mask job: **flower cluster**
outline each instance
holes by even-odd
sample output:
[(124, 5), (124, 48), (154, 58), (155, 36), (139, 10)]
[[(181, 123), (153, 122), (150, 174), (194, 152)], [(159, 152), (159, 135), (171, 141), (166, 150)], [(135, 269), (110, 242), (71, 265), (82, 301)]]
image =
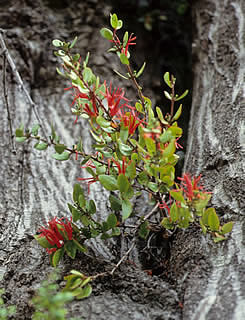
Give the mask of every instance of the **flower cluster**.
[(42, 238), (46, 238), (46, 239), (52, 247), (50, 248), (46, 248), (47, 252), (50, 254), (56, 251), (57, 249), (62, 248), (66, 240), (72, 240), (73, 236), (73, 231), (71, 223), (68, 219), (64, 218), (59, 219), (55, 217), (49, 221), (47, 227), (42, 227), (39, 229), (40, 235), (38, 236)]

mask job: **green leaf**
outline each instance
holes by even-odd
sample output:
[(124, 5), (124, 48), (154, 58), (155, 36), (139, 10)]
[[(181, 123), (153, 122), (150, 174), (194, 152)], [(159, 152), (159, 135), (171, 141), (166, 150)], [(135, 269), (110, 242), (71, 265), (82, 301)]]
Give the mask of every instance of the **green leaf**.
[(126, 157), (131, 156), (133, 149), (133, 148), (127, 145), (122, 143), (120, 139), (118, 139), (118, 143), (119, 149), (122, 155), (126, 156), (128, 156)]
[(210, 208), (206, 210), (209, 210), (208, 219), (208, 226), (210, 227), (211, 231), (219, 231), (220, 222), (218, 217), (216, 213), (214, 208)]
[(131, 185), (130, 185), (128, 189), (123, 195), (124, 199), (131, 199), (134, 195), (134, 190)]
[(161, 222), (161, 224), (165, 229), (169, 229), (170, 230), (174, 228), (174, 226), (172, 222), (171, 223), (170, 219), (165, 217)]
[(97, 116), (96, 120), (97, 124), (103, 128), (107, 128), (111, 126), (111, 122), (106, 120), (101, 116), (99, 116), (101, 115)]
[(77, 222), (80, 218), (81, 216), (81, 212), (75, 208), (73, 206), (72, 211), (72, 218), (73, 222)]
[(114, 195), (110, 195), (109, 198), (109, 200), (111, 205), (111, 209), (115, 211), (120, 211), (122, 207), (121, 200), (115, 196)]
[(134, 161), (133, 161), (127, 166), (126, 171), (126, 176), (131, 179), (134, 179), (136, 176), (136, 169)]
[(52, 42), (53, 46), (58, 47), (63, 47), (63, 44), (65, 44), (61, 41), (57, 39), (54, 39)]
[(129, 61), (127, 57), (124, 53), (121, 53), (120, 56), (120, 60), (122, 64), (129, 65)]
[(27, 141), (27, 137), (16, 137), (16, 141), (20, 143), (25, 141), (26, 139)]
[(147, 185), (147, 186), (150, 190), (154, 192), (158, 192), (159, 188), (158, 184), (153, 182), (149, 182)]
[(86, 215), (82, 215), (80, 219), (80, 220), (85, 227), (89, 226), (91, 223), (91, 219), (90, 221)]
[(138, 72), (136, 74), (136, 78), (138, 78), (143, 72), (145, 68), (146, 64), (146, 62), (144, 62), (142, 66)]
[(118, 236), (122, 233), (121, 232), (120, 228), (116, 227), (112, 229), (111, 235), (112, 237), (117, 236)]
[(116, 180), (114, 176), (110, 175), (107, 175), (103, 174), (98, 176), (99, 180), (104, 187), (108, 190), (110, 191), (117, 190), (118, 190), (117, 180)]
[(170, 131), (174, 137), (178, 137), (182, 135), (183, 130), (180, 128), (176, 126), (172, 126), (168, 128), (168, 131)]
[(81, 184), (75, 184), (73, 188), (73, 201), (76, 203), (80, 202), (79, 201), (79, 197), (80, 195), (84, 195), (84, 192), (81, 186), (79, 185)]
[(93, 73), (91, 69), (87, 67), (85, 69), (84, 67), (83, 73), (83, 77), (85, 82), (89, 82), (92, 81), (93, 77)]
[(31, 131), (34, 136), (37, 136), (38, 135), (38, 131), (40, 127), (40, 125), (39, 124), (35, 124), (32, 128), (32, 130)]
[(69, 256), (73, 259), (75, 258), (76, 254), (77, 247), (74, 243), (73, 240), (72, 240), (65, 242), (65, 243), (64, 247), (67, 254)]
[(120, 174), (117, 179), (117, 182), (120, 192), (123, 193), (127, 191), (129, 187), (129, 182), (127, 178), (124, 174)]
[(62, 154), (66, 148), (67, 147), (63, 144), (56, 144), (55, 146), (55, 150), (58, 154)]
[(164, 134), (161, 134), (160, 138), (160, 142), (164, 144), (171, 141), (173, 138), (172, 132), (168, 130), (166, 130), (162, 133)]
[(125, 200), (122, 200), (122, 218), (123, 222), (125, 220), (131, 215), (132, 211), (132, 206), (131, 202), (127, 199), (123, 199)]
[(48, 145), (47, 143), (38, 143), (34, 145), (34, 148), (37, 150), (41, 150), (39, 151), (47, 149)]
[(116, 227), (117, 223), (117, 218), (115, 214), (111, 213), (108, 217), (107, 219), (107, 223), (110, 230), (111, 229), (115, 227)]
[(135, 103), (135, 107), (137, 111), (142, 113), (143, 111), (143, 107), (141, 103), (137, 102)]
[(174, 121), (175, 121), (181, 116), (182, 112), (182, 104), (181, 104), (177, 111), (172, 119)]
[(76, 208), (69, 203), (67, 203), (68, 207), (70, 211), (71, 214), (72, 212), (73, 207), (75, 210)]
[(114, 13), (115, 14), (111, 14), (110, 17), (110, 22), (113, 29), (116, 29), (118, 25), (118, 19), (116, 14)]
[(180, 189), (180, 191), (170, 191), (170, 193), (171, 197), (177, 201), (180, 201), (181, 203), (185, 203), (185, 199), (184, 198), (183, 193)]
[(229, 222), (225, 224), (224, 224), (221, 229), (222, 234), (225, 234), (231, 232), (233, 227), (233, 222)]
[(160, 121), (164, 120), (164, 119), (161, 109), (158, 107), (156, 107), (156, 112), (158, 117)]
[(87, 251), (86, 247), (85, 247), (78, 242), (78, 241), (74, 239), (72, 240), (78, 250), (82, 252), (86, 252)]
[(70, 48), (73, 48), (77, 41), (78, 37), (76, 36), (72, 42), (70, 46)]
[(155, 141), (151, 138), (145, 138), (145, 142), (146, 144), (147, 150), (152, 157), (156, 152), (156, 146)]
[(205, 211), (202, 216), (202, 218), (201, 218), (204, 225), (208, 226), (208, 217), (211, 210), (211, 208), (210, 208), (206, 210)]
[(167, 158), (173, 155), (176, 149), (175, 144), (175, 140), (172, 140), (165, 149), (162, 153), (162, 157), (167, 157)]
[(139, 183), (139, 184), (143, 185), (147, 185), (149, 181), (149, 178), (146, 172), (145, 171), (141, 171), (143, 172), (140, 172), (137, 178), (137, 179)]
[(179, 216), (178, 212), (178, 208), (175, 202), (174, 202), (170, 209), (170, 216), (172, 220), (172, 222), (176, 222), (178, 220)]
[(128, 32), (127, 30), (124, 34), (123, 41), (123, 46), (124, 48), (127, 44), (128, 40)]
[(172, 88), (172, 85), (170, 80), (170, 76), (169, 72), (166, 72), (164, 75), (164, 80), (167, 85), (171, 88)]
[(170, 94), (166, 91), (164, 91), (164, 94), (167, 99), (172, 100), (172, 98)]
[(88, 211), (92, 216), (95, 212), (96, 214), (96, 207), (95, 202), (91, 199), (92, 200), (89, 200)]
[(82, 208), (84, 208), (86, 204), (86, 200), (85, 199), (84, 194), (80, 194), (78, 200), (79, 206)]
[(24, 136), (24, 132), (22, 128), (17, 128), (19, 129), (16, 129), (15, 133), (16, 137), (23, 137)]
[[(200, 198), (193, 203), (194, 206), (197, 211), (202, 211), (207, 205), (211, 197), (211, 195), (209, 194), (204, 193), (200, 193)], [(206, 220), (205, 224), (207, 225), (208, 223)], [(203, 221), (204, 223), (204, 220)]]
[(113, 33), (110, 29), (106, 28), (102, 28), (100, 31), (100, 32), (102, 36), (103, 37), (108, 40), (113, 40)]
[(121, 29), (123, 25), (123, 21), (122, 20), (118, 20), (117, 30)]
[(39, 235), (34, 235), (35, 240), (39, 243), (39, 246), (40, 244), (43, 248), (47, 249), (45, 248), (52, 248), (53, 246), (47, 241), (49, 240), (45, 239), (47, 238)]
[(226, 240), (227, 239), (223, 236), (220, 235), (218, 236), (213, 239), (215, 243), (219, 243), (218, 242)]
[(114, 72), (122, 78), (127, 80), (130, 78), (122, 74), (118, 71), (115, 69), (113, 69)]
[(61, 248), (56, 250), (53, 254), (51, 259), (52, 265), (53, 267), (57, 267), (57, 265), (58, 265), (61, 258), (63, 257), (64, 253), (64, 249), (63, 247)]
[(143, 222), (140, 226), (139, 231), (139, 235), (142, 239), (146, 239), (148, 236), (150, 231), (148, 227), (149, 225), (148, 221)]
[(71, 154), (70, 152), (64, 152), (61, 154), (56, 153), (52, 155), (52, 159), (53, 158), (60, 161), (64, 161), (68, 160)]
[(76, 299), (80, 299), (78, 300), (86, 298), (90, 296), (92, 292), (92, 288), (91, 285), (88, 284), (86, 287), (82, 288), (81, 289), (80, 294), (76, 295)]
[(185, 90), (185, 91), (182, 95), (177, 97), (176, 95), (175, 100), (176, 101), (178, 101), (182, 99), (187, 95), (189, 91), (187, 90)]
[(201, 218), (200, 221), (200, 225), (202, 229), (204, 235), (206, 235), (207, 231), (207, 229), (202, 220)]
[(128, 129), (129, 128), (124, 126), (124, 125), (121, 125), (120, 132), (120, 137), (121, 141), (125, 144), (127, 141), (129, 133)]

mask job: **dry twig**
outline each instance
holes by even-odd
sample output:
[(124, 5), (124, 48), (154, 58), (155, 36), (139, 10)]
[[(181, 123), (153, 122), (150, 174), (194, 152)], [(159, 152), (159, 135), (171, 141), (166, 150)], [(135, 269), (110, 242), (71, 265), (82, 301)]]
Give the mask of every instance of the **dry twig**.
[[(32, 99), (26, 88), (20, 75), (12, 58), (6, 46), (3, 35), (5, 31), (2, 29), (0, 29), (0, 43), (2, 47), (2, 53), (6, 58), (19, 85), (21, 89), (24, 93), (29, 103), (33, 109), (35, 116), (39, 124), (45, 138), (48, 140), (45, 132), (43, 124), (41, 118), (40, 118), (37, 110), (37, 106)], [(12, 128), (12, 123), (11, 126)]]

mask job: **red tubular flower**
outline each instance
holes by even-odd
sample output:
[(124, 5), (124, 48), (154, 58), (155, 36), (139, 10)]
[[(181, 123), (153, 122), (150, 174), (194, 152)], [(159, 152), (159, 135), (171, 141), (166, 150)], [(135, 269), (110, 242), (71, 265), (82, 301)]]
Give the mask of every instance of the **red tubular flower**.
[(84, 166), (81, 166), (81, 168), (84, 168), (82, 169), (89, 167), (93, 169), (97, 168), (96, 167), (93, 163), (91, 159), (89, 159)]
[[(73, 88), (74, 90), (74, 98), (71, 105), (72, 106), (79, 98), (89, 100), (91, 103), (92, 107), (87, 103), (85, 103), (82, 109), (83, 112), (89, 115), (90, 118), (93, 118), (98, 116), (98, 110), (97, 108), (95, 96), (93, 92), (89, 95), (80, 92), (80, 91), (77, 87), (73, 86), (69, 87), (64, 89), (67, 90), (69, 90)], [(77, 120), (76, 118), (76, 120), (75, 123)]]
[(124, 91), (120, 88), (118, 87), (115, 91), (115, 88), (112, 92), (112, 87), (110, 83), (110, 88), (108, 89), (105, 82), (106, 93), (104, 93), (104, 95), (107, 100), (109, 112), (111, 117), (114, 117), (118, 112), (118, 111), (126, 105), (126, 103), (124, 103), (120, 105), (122, 99), (123, 100), (127, 102), (129, 100), (124, 97)]
[(123, 114), (123, 113), (119, 111), (120, 115), (119, 121), (123, 122), (124, 126), (129, 128), (129, 134), (132, 135), (133, 135), (138, 126), (143, 122), (138, 118), (134, 112), (130, 113), (128, 112)]
[(72, 240), (73, 236), (73, 231), (71, 223), (68, 219), (63, 218), (59, 219), (55, 216), (53, 219), (48, 222), (48, 226), (47, 227), (43, 227), (38, 231), (42, 234), (40, 234), (40, 237), (45, 237), (47, 240), (54, 248), (49, 249), (47, 250), (49, 254), (53, 253), (54, 252), (59, 248), (60, 248), (64, 245), (64, 241), (67, 240)]
[(176, 138), (175, 143), (176, 149), (183, 149), (183, 146), (181, 145), (177, 142), (181, 137), (177, 137), (179, 138)]
[(134, 38), (132, 33), (129, 38), (125, 47), (125, 49), (122, 49), (122, 53), (123, 51), (127, 57), (128, 47), (131, 45), (136, 45), (136, 43), (132, 41), (136, 40), (136, 35)]
[[(118, 174), (122, 174), (125, 175), (127, 166), (128, 166), (126, 162), (126, 158), (124, 156), (122, 159), (122, 166), (119, 162), (112, 158), (111, 160), (114, 162), (118, 169)], [(131, 162), (130, 160), (128, 164), (132, 163)]]
[(88, 95), (84, 93), (81, 93), (79, 89), (75, 86), (73, 86), (63, 89), (66, 90), (74, 89), (74, 98), (71, 105), (73, 105), (76, 101), (77, 99), (81, 98), (85, 99), (89, 99)]
[(163, 203), (159, 203), (158, 207), (161, 209), (166, 209), (168, 213), (169, 218), (170, 216), (170, 205), (169, 207), (165, 201), (161, 202)]
[(86, 181), (88, 186), (88, 193), (90, 193), (90, 186), (93, 182), (94, 183), (98, 181), (98, 179), (93, 177), (88, 177), (90, 178), (77, 178), (77, 180), (82, 181)]
[(193, 200), (193, 198), (195, 198), (198, 193), (198, 192), (202, 191), (203, 192), (208, 193), (210, 192), (203, 191), (203, 186), (199, 185), (198, 185), (200, 181), (201, 177), (201, 175), (192, 179), (191, 178), (189, 174), (185, 174), (184, 173), (183, 178), (177, 178), (182, 181), (181, 186), (181, 188), (186, 195), (189, 200)]
[(94, 111), (90, 109), (89, 103), (88, 105), (87, 102), (83, 108), (83, 112), (89, 115), (90, 118), (96, 118), (98, 115), (98, 111), (95, 103), (95, 106), (93, 103), (93, 107)]

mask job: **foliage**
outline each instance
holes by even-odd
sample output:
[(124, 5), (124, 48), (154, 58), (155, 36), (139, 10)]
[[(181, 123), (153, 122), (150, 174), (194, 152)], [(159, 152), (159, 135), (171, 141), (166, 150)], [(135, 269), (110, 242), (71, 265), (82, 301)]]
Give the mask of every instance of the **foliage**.
[(3, 293), (4, 295), (4, 290), (2, 289), (0, 289), (0, 320), (6, 320), (11, 316), (13, 316), (16, 312), (16, 307), (14, 306), (10, 306), (6, 307), (4, 303), (4, 301), (2, 297)]
[[(47, 226), (41, 228), (35, 238), (50, 255), (51, 263), (55, 268), (65, 253), (74, 260), (77, 251), (86, 251), (85, 242), (92, 238), (106, 239), (120, 235), (125, 221), (133, 216), (133, 200), (143, 192), (147, 193), (156, 209), (137, 220), (133, 229), (133, 235), (147, 239), (151, 226), (150, 216), (158, 211), (161, 217), (158, 222), (162, 230), (166, 229), (170, 235), (177, 228), (185, 229), (191, 225), (197, 225), (204, 234), (210, 233), (216, 243), (226, 239), (227, 234), (231, 232), (233, 223), (229, 222), (222, 226), (214, 208), (207, 208), (211, 196), (210, 192), (205, 191), (200, 182), (201, 176), (193, 177), (186, 173), (178, 181), (175, 176), (175, 168), (178, 158), (176, 150), (182, 146), (178, 142), (182, 135), (182, 131), (177, 122), (182, 112), (182, 104), (176, 105), (188, 94), (188, 90), (180, 94), (176, 94), (175, 89), (176, 78), (168, 73), (164, 73), (164, 80), (169, 89), (163, 93), (170, 103), (169, 111), (164, 115), (160, 107), (153, 108), (151, 100), (143, 94), (138, 79), (144, 71), (145, 63), (137, 70), (133, 70), (130, 63), (130, 51), (132, 46), (136, 45), (136, 37), (126, 31), (120, 39), (117, 32), (124, 24), (115, 14), (111, 14), (110, 19), (111, 29), (105, 27), (100, 30), (101, 34), (111, 45), (108, 51), (117, 55), (118, 60), (125, 71), (115, 71), (121, 78), (131, 81), (136, 90), (137, 98), (133, 104), (126, 97), (123, 88), (114, 88), (101, 80), (88, 65), (89, 53), (83, 61), (79, 53), (73, 53), (77, 38), (70, 43), (55, 39), (52, 44), (56, 47), (55, 55), (61, 59), (61, 68), (57, 69), (58, 74), (71, 82), (71, 86), (65, 90), (71, 90), (73, 95), (72, 108), (76, 123), (81, 116), (89, 122), (91, 136), (94, 142), (93, 147), (95, 152), (91, 155), (85, 152), (81, 137), (69, 147), (63, 144), (52, 126), (49, 141), (39, 136), (39, 125), (35, 125), (30, 129), (24, 130), (23, 125), (16, 130), (16, 139), (20, 142), (35, 140), (34, 149), (41, 151), (53, 146), (55, 152), (52, 157), (58, 161), (67, 161), (75, 157), (76, 161), (81, 156), (81, 165), (91, 177), (77, 179), (87, 184), (87, 194), (89, 194), (91, 184), (99, 183), (107, 190), (112, 192), (109, 197), (110, 208), (105, 221), (100, 221), (96, 214), (96, 204), (92, 199), (88, 200), (85, 191), (79, 184), (75, 184), (73, 191), (73, 203), (68, 205), (72, 219), (54, 218), (48, 222)], [(77, 271), (73, 271), (65, 278), (67, 285), (59, 298), (62, 304), (73, 296), (84, 298), (90, 295), (92, 287), (88, 283), (97, 276), (88, 277)], [(40, 291), (38, 300), (44, 307), (50, 303)], [(46, 287), (52, 291), (56, 287)]]
[(67, 319), (65, 315), (69, 312), (65, 309), (64, 305), (72, 300), (74, 296), (71, 292), (58, 292), (58, 286), (55, 282), (57, 279), (57, 273), (52, 273), (49, 277), (49, 279), (43, 282), (41, 287), (37, 291), (36, 296), (32, 300), (32, 304), (35, 310), (32, 316), (32, 320), (63, 320)]

